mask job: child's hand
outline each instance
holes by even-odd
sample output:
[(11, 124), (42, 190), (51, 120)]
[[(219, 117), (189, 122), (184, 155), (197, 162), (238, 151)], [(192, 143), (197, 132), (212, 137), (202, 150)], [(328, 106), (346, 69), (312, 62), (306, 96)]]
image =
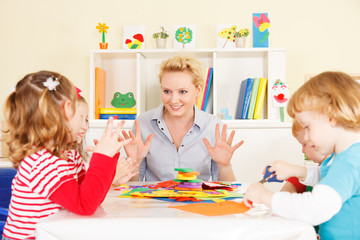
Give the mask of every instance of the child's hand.
[(101, 153), (110, 157), (112, 157), (117, 153), (120, 151), (121, 147), (125, 145), (130, 142), (131, 142), (131, 139), (123, 140), (123, 139), (120, 134), (121, 133), (121, 129), (125, 122), (126, 121), (121, 121), (117, 126), (115, 130), (113, 132), (113, 119), (114, 118), (110, 117), (107, 123), (107, 125), (101, 139), (95, 147), (93, 152)]
[(254, 207), (252, 205), (253, 201), (254, 203), (263, 204), (268, 205), (266, 206), (271, 207), (271, 203), (273, 192), (270, 191), (263, 186), (263, 184), (259, 183), (253, 183), (253, 184), (249, 186), (245, 194), (243, 199), (246, 206), (250, 207)]
[(277, 174), (277, 179), (281, 180), (285, 180), (291, 177), (297, 177), (302, 181), (304, 181), (306, 177), (307, 172), (306, 167), (289, 163), (285, 161), (279, 160), (278, 161), (274, 161), (270, 166), (269, 170), (270, 172), (275, 171), (276, 176)]
[(139, 165), (136, 161), (136, 159), (130, 157), (126, 160), (124, 157), (120, 159), (119, 158), (116, 170), (116, 173), (113, 181), (112, 186), (116, 187), (129, 181), (131, 178), (139, 173), (138, 169)]

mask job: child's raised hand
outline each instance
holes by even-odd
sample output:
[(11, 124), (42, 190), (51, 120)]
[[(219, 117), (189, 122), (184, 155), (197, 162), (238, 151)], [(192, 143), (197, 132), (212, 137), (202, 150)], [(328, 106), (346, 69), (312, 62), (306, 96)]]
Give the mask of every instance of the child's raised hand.
[(117, 153), (120, 151), (121, 147), (127, 144), (127, 143), (131, 142), (131, 139), (129, 139), (123, 140), (123, 139), (120, 134), (121, 132), (122, 126), (124, 125), (125, 121), (121, 121), (117, 126), (115, 130), (113, 130), (113, 119), (114, 118), (110, 117), (107, 123), (107, 125), (102, 137), (98, 143), (95, 147), (93, 152), (101, 153), (110, 157), (112, 157)]
[(271, 167), (269, 169), (270, 172), (275, 171), (276, 176), (277, 174), (277, 179), (281, 180), (285, 180), (291, 177), (297, 177), (301, 180), (304, 181), (306, 177), (307, 172), (306, 167), (298, 165), (292, 164), (288, 162), (281, 160), (277, 160), (270, 164)]
[(130, 157), (126, 160), (124, 157), (120, 159), (119, 158), (116, 170), (116, 173), (113, 181), (112, 186), (116, 187), (129, 181), (131, 178), (139, 173), (138, 169), (139, 165), (136, 160), (137, 159), (133, 158)]

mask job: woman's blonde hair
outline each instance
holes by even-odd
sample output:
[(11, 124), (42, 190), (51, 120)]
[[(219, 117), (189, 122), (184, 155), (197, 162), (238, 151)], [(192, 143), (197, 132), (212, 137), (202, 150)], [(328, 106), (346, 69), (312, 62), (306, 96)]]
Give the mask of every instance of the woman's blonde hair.
[(312, 111), (326, 115), (330, 118), (336, 120), (337, 124), (346, 129), (360, 129), (360, 84), (356, 82), (353, 78), (346, 74), (341, 72), (324, 72), (315, 76), (308, 81), (294, 93), (289, 102), (287, 107), (288, 115), (294, 118), (296, 112), (308, 111)]
[(187, 55), (176, 55), (174, 56), (169, 58), (161, 63), (160, 70), (159, 78), (160, 84), (164, 74), (168, 72), (186, 72), (190, 73), (193, 79), (193, 83), (197, 88), (200, 84), (203, 88), (205, 84), (205, 77), (202, 66), (201, 62), (191, 56)]
[[(66, 126), (64, 113), (62, 106), (65, 100), (70, 100), (73, 111), (75, 114), (75, 104), (77, 100), (77, 94), (75, 88), (67, 78), (57, 73), (48, 71), (38, 71), (40, 72), (31, 73), (27, 75), (17, 83), (15, 91), (7, 97), (4, 108), (4, 113), (8, 128), (5, 134), (4, 140), (9, 145), (9, 157), (13, 164), (17, 168), (23, 158), (45, 147), (50, 153), (56, 156), (64, 157), (64, 151), (69, 145), (70, 129)], [(59, 82), (55, 89), (51, 90), (43, 84), (50, 80)]]

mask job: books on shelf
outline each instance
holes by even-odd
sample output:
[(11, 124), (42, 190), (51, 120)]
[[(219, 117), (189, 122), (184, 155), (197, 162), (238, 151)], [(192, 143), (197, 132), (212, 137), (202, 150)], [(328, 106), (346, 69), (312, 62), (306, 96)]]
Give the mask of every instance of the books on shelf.
[(267, 86), (267, 78), (249, 78), (242, 81), (240, 87), (238, 102), (236, 112), (236, 119), (261, 119), (266, 92)]
[(100, 117), (99, 109), (105, 107), (105, 102), (106, 78), (106, 72), (105, 70), (98, 67), (96, 67), (95, 70), (95, 119), (99, 119)]
[(100, 108), (99, 113), (102, 114), (135, 114), (137, 113), (137, 109), (135, 108)]
[(136, 119), (137, 108), (100, 108), (99, 111), (99, 119), (108, 119), (112, 116), (115, 120), (116, 119), (132, 120)]
[(197, 105), (199, 109), (205, 111), (210, 100), (211, 94), (210, 95), (211, 90), (213, 74), (213, 68), (206, 68), (205, 71), (205, 77), (206, 81), (204, 86), (203, 86), (202, 90), (198, 99)]
[(113, 117), (115, 119), (131, 120), (135, 120), (136, 118), (136, 114), (100, 114), (100, 119), (110, 119), (108, 118)]

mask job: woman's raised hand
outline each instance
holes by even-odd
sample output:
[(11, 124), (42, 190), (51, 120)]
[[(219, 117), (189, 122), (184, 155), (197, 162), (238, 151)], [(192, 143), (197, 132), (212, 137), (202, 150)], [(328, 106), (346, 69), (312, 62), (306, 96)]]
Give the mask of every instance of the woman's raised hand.
[(219, 164), (225, 165), (229, 165), (233, 154), (244, 142), (243, 139), (239, 142), (232, 146), (233, 139), (235, 134), (235, 130), (232, 130), (232, 131), (228, 139), (226, 139), (227, 124), (224, 124), (222, 131), (221, 138), (220, 136), (219, 123), (217, 123), (215, 129), (215, 145), (216, 146), (212, 147), (209, 141), (205, 138), (204, 137), (203, 141), (207, 149), (213, 160)]
[(110, 117), (107, 123), (106, 129), (105, 130), (100, 140), (93, 149), (93, 152), (99, 153), (112, 157), (117, 153), (118, 153), (123, 146), (131, 142), (131, 139), (126, 139), (124, 140), (120, 134), (121, 134), (121, 130), (123, 125), (124, 125), (125, 121), (121, 121), (117, 126), (115, 130), (113, 130), (113, 119), (114, 118)]
[(124, 147), (127, 156), (131, 156), (136, 159), (137, 162), (140, 162), (147, 154), (149, 150), (151, 141), (153, 137), (153, 134), (150, 134), (144, 144), (141, 136), (141, 132), (140, 125), (138, 121), (139, 120), (135, 120), (135, 125), (136, 137), (135, 134), (130, 130), (128, 135), (124, 129), (122, 132), (123, 135), (126, 140), (131, 139), (132, 139), (132, 141)]

